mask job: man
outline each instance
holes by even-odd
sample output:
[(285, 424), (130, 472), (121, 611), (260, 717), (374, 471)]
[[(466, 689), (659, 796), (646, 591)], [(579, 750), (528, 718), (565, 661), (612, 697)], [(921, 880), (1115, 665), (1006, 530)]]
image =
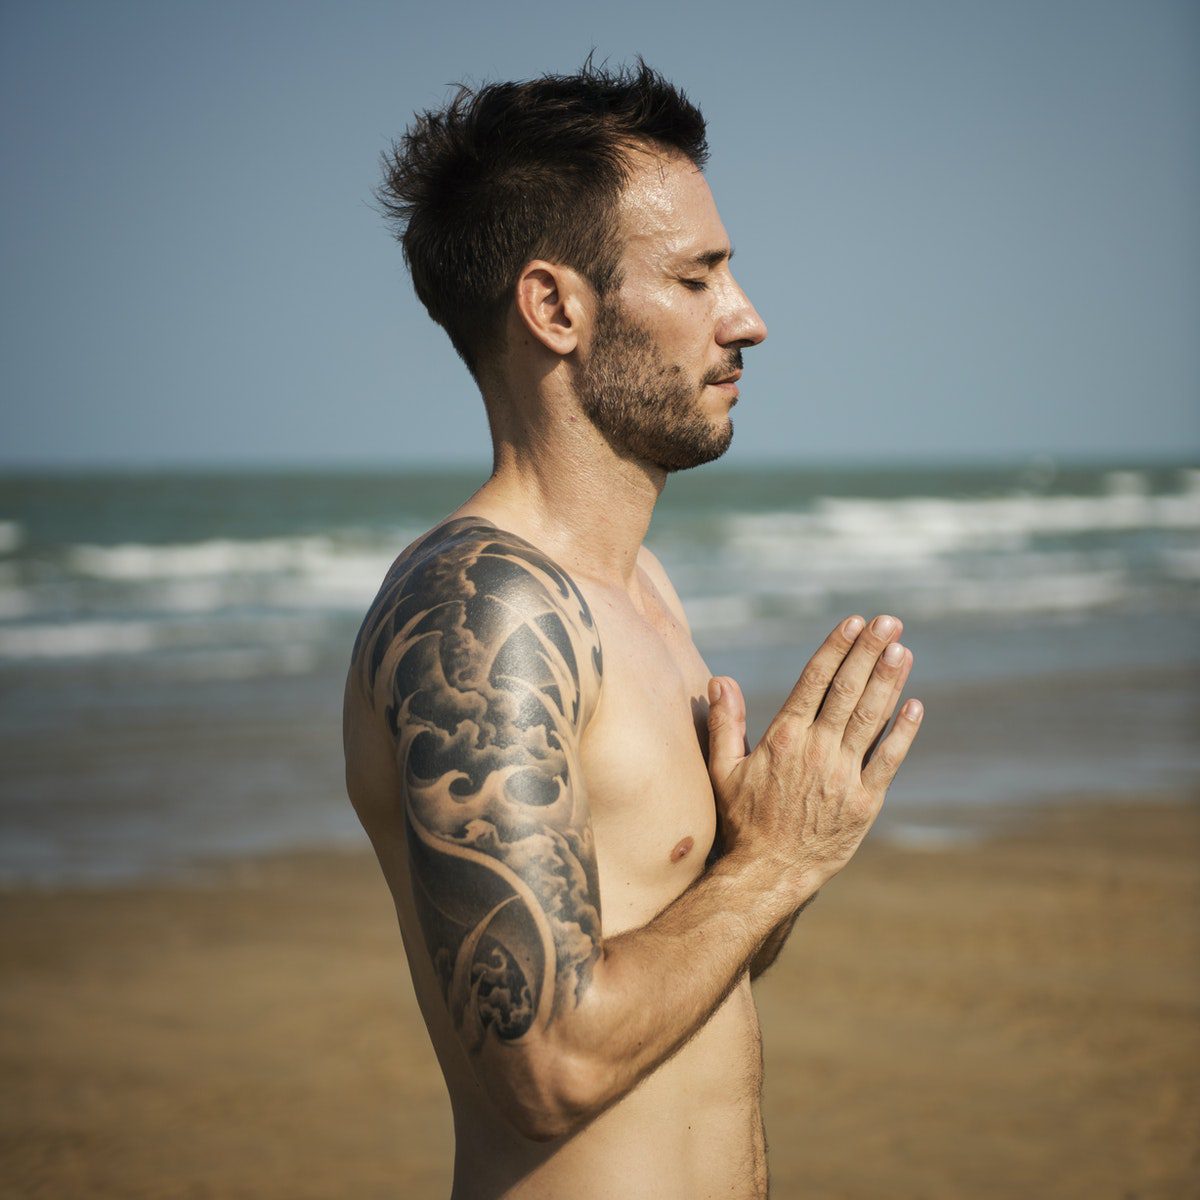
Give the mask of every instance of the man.
[(893, 618), (847, 618), (816, 653), (758, 748), (747, 753), (743, 696), (732, 678), (710, 679), (668, 576), (641, 543), (668, 473), (716, 459), (729, 445), (743, 350), (764, 340), (767, 329), (730, 273), (731, 248), (703, 175), (706, 130), (700, 112), (649, 67), (609, 74), (589, 65), (578, 75), (463, 91), (445, 111), (422, 115), (389, 157), (383, 196), (398, 225), (417, 292), (480, 384), (495, 446), (494, 473), (478, 491), (397, 559), (361, 629), (348, 678), (344, 711), (348, 789), (393, 893), (417, 996), (450, 1091), (457, 1139), (454, 1197), (652, 1198), (657, 1200), (766, 1195), (759, 1028), (748, 981), (774, 959), (798, 912), (856, 851), (916, 733), (922, 708), (911, 700), (882, 740), (912, 663)]

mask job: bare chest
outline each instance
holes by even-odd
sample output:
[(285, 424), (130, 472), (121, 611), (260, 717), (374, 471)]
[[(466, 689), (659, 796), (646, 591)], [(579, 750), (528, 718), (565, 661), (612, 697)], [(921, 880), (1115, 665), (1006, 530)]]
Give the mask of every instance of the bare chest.
[(706, 764), (707, 668), (683, 625), (663, 606), (653, 605), (649, 612), (638, 612), (627, 600), (600, 595), (587, 597), (599, 627), (604, 657), (601, 699), (581, 745), (581, 762), (595, 837), (605, 935), (643, 924), (678, 895), (702, 872), (716, 830), (716, 814)]

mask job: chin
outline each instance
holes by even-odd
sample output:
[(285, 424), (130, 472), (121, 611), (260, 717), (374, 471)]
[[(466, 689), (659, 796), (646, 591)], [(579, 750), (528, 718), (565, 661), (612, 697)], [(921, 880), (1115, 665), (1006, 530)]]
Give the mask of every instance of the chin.
[(706, 431), (707, 437), (676, 442), (662, 457), (667, 460), (655, 464), (670, 473), (691, 469), (714, 461), (725, 455), (733, 439), (733, 422), (726, 417), (718, 427)]

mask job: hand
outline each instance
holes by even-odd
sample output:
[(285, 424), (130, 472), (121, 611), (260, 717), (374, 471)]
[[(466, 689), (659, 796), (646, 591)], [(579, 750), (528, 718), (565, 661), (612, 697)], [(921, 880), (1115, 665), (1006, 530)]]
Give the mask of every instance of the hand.
[(849, 862), (878, 814), (886, 792), (916, 736), (923, 713), (921, 702), (909, 699), (888, 737), (881, 736), (893, 713), (912, 666), (912, 653), (898, 643), (902, 622), (880, 615), (866, 629), (860, 617), (850, 617), (834, 630), (806, 666), (795, 687), (754, 751), (746, 754), (744, 697), (735, 681), (725, 676), (709, 683), (709, 766), (726, 852), (773, 864), (782, 882), (803, 902)]

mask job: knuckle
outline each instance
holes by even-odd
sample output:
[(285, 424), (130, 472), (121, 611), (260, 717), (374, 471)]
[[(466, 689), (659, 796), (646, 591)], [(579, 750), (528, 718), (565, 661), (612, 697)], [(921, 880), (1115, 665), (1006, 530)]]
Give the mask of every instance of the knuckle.
[(800, 685), (807, 691), (819, 694), (824, 692), (830, 683), (830, 673), (818, 664), (810, 663), (804, 669), (800, 677)]
[(810, 774), (817, 777), (824, 777), (828, 769), (827, 765), (829, 758), (829, 739), (819, 730), (814, 725), (814, 731), (805, 744), (803, 755), (803, 761), (806, 771)]
[(874, 811), (874, 805), (866, 791), (859, 791), (847, 801), (845, 812), (849, 823), (853, 826), (860, 826), (870, 821)]
[(830, 696), (843, 705), (853, 704), (858, 698), (860, 690), (854, 683), (843, 676), (838, 674), (829, 686)]
[(791, 719), (783, 719), (778, 721), (766, 732), (765, 741), (770, 751), (777, 755), (789, 754), (795, 745), (798, 731), (795, 725)]
[(856, 728), (866, 729), (873, 728), (877, 722), (880, 714), (878, 709), (875, 705), (864, 703), (859, 703), (852, 712), (851, 721)]
[(903, 748), (894, 743), (893, 739), (886, 739), (877, 749), (872, 761), (878, 760), (887, 775), (894, 774), (902, 761), (904, 756)]

